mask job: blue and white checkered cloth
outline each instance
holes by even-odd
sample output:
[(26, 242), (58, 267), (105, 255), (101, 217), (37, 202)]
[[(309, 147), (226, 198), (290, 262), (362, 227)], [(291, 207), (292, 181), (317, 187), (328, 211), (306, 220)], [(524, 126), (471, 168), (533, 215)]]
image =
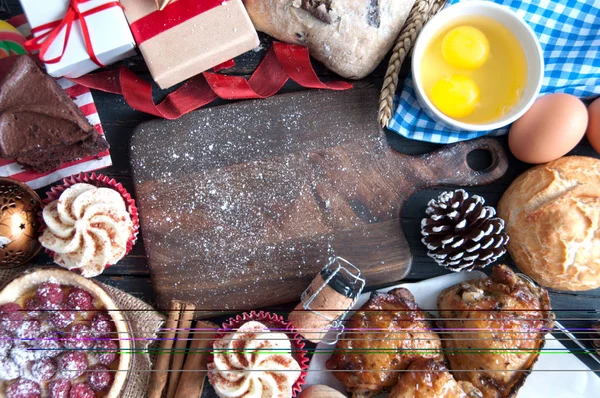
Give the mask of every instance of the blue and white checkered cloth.
[[(583, 98), (594, 97), (600, 94), (600, 0), (494, 0), (494, 2), (510, 7), (530, 25), (538, 37), (544, 54), (545, 74), (540, 95), (550, 93), (567, 93)], [(507, 128), (486, 132), (474, 132), (454, 130), (434, 121), (421, 110), (416, 98), (411, 76), (405, 82), (401, 93), (396, 95), (394, 105), (396, 110), (389, 124), (390, 129), (410, 139), (438, 143), (451, 143), (487, 135), (497, 136), (507, 133)], [(449, 5), (456, 3), (460, 0), (448, 0)]]

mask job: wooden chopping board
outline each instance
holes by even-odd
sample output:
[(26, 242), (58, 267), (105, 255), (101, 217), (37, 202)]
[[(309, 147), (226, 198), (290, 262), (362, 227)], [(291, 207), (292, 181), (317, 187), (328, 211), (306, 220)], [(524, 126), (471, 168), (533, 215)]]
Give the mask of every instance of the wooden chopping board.
[[(369, 286), (385, 285), (403, 278), (409, 273), (412, 256), (401, 227), (400, 218), (402, 205), (416, 190), (433, 185), (476, 185), (489, 183), (501, 177), (507, 169), (507, 158), (499, 143), (493, 139), (481, 139), (444, 147), (439, 151), (418, 157), (401, 154), (390, 148), (377, 121), (378, 91), (372, 87), (343, 92), (311, 91), (276, 96), (266, 100), (242, 102), (196, 111), (175, 121), (151, 121), (136, 128), (131, 147), (131, 158), (143, 237), (153, 284), (161, 308), (167, 308), (171, 299), (190, 301), (209, 315), (219, 310), (240, 311), (299, 301), (302, 292), (332, 255), (344, 257), (362, 270)], [(491, 152), (492, 165), (484, 171), (475, 171), (467, 165), (467, 155), (478, 148)]]

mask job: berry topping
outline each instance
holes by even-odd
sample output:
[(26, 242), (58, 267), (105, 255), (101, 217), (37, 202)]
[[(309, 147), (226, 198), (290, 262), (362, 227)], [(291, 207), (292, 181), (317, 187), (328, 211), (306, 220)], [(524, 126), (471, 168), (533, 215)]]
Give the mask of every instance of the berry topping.
[(37, 398), (41, 397), (41, 389), (38, 383), (30, 380), (23, 379), (19, 379), (18, 381), (12, 384), (6, 388), (6, 398)]
[(59, 357), (59, 368), (61, 372), (61, 376), (67, 378), (73, 379), (78, 377), (82, 375), (87, 369), (88, 363), (86, 354), (83, 352), (73, 351), (65, 353)]
[(35, 380), (42, 381), (46, 381), (52, 379), (56, 373), (57, 369), (57, 365), (54, 359), (49, 358), (45, 358), (37, 361), (32, 364), (30, 370), (32, 376)]
[(21, 368), (25, 368), (29, 361), (34, 361), (41, 358), (41, 352), (36, 350), (25, 343), (21, 342), (15, 344), (15, 346), (11, 349), (10, 354), (11, 359)]
[(5, 314), (9, 313), (18, 312), (22, 310), (21, 306), (19, 304), (12, 302), (11, 302), (0, 305), (0, 314)]
[(115, 326), (113, 321), (109, 314), (105, 312), (100, 312), (102, 313), (97, 313), (94, 317), (91, 322), (91, 326), (92, 330), (95, 334), (102, 335), (107, 335), (115, 331)]
[(3, 358), (0, 362), (0, 380), (12, 380), (18, 378), (20, 375), (20, 369), (18, 365), (14, 361), (9, 358)]
[(40, 334), (35, 342), (36, 348), (42, 357), (54, 357), (58, 356), (61, 352), (63, 346), (60, 335), (54, 331), (47, 331)]
[(72, 387), (71, 390), (69, 398), (96, 398), (96, 394), (92, 388), (89, 383), (80, 383), (82, 384), (77, 384)]
[(36, 298), (37, 302), (41, 304), (42, 307), (48, 309), (54, 306), (58, 305), (62, 303), (64, 299), (64, 294), (60, 285), (60, 284), (52, 282), (46, 282), (41, 284), (36, 292)]
[(106, 391), (110, 388), (113, 382), (113, 375), (107, 367), (100, 365), (96, 365), (88, 372), (89, 376), (89, 382), (91, 386), (94, 390), (99, 392)]
[(66, 339), (64, 340), (64, 344), (65, 348), (70, 349), (90, 349), (94, 346), (95, 342), (92, 336), (90, 327), (86, 324), (74, 324), (66, 334)]
[[(111, 387), (114, 381), (114, 373), (107, 367), (119, 359), (119, 340), (111, 340), (116, 329), (113, 319), (107, 311), (99, 311), (94, 304), (94, 297), (87, 291), (78, 287), (70, 287), (64, 292), (60, 284), (53, 282), (39, 284), (34, 296), (25, 301), (24, 310), (18, 303), (8, 303), (0, 306), (0, 383), (5, 380), (4, 389), (6, 398), (41, 398), (42, 396), (52, 398), (96, 398), (96, 394), (106, 393)], [(78, 312), (84, 312), (83, 318), (77, 316)]]
[(41, 332), (41, 322), (36, 319), (28, 319), (30, 320), (25, 320), (21, 322), (20, 326), (16, 330), (16, 334), (20, 339), (27, 340), (32, 340), (37, 338)]
[(90, 293), (80, 288), (75, 287), (69, 292), (67, 299), (67, 303), (69, 307), (74, 310), (83, 311), (88, 311), (94, 309), (93, 298)]
[(69, 398), (69, 394), (71, 389), (71, 382), (66, 379), (56, 379), (49, 384), (49, 390), (50, 398)]
[(64, 329), (70, 325), (75, 319), (76, 313), (68, 308), (65, 304), (60, 304), (53, 310), (48, 313), (48, 320), (55, 328)]
[(98, 362), (104, 365), (109, 365), (117, 359), (119, 350), (119, 346), (117, 342), (113, 340), (99, 340), (96, 344), (95, 351)]
[(20, 326), (21, 321), (23, 320), (25, 315), (20, 305), (15, 303), (7, 303), (0, 306), (0, 325), (5, 329), (9, 330), (13, 330)]
[(15, 339), (11, 332), (10, 332), (6, 330), (0, 330), (0, 358), (2, 358), (8, 355), (10, 349), (13, 345)]
[(39, 318), (42, 314), (42, 310), (41, 306), (34, 297), (31, 297), (25, 304), (25, 309), (27, 310), (27, 314), (31, 317), (35, 318)]

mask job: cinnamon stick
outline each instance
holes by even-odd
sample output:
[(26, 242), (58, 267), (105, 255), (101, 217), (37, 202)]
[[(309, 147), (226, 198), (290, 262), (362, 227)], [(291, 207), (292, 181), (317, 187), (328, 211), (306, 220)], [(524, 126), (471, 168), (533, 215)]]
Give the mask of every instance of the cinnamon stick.
[(186, 359), (182, 374), (179, 381), (175, 396), (185, 398), (198, 398), (202, 395), (207, 369), (207, 360), (209, 353), (209, 347), (218, 329), (218, 325), (207, 321), (198, 321), (195, 325), (192, 342), (189, 349), (189, 353)]
[(165, 325), (166, 330), (163, 334), (153, 372), (152, 373), (149, 385), (148, 398), (161, 398), (167, 381), (168, 376), (169, 364), (171, 356), (171, 350), (173, 345), (173, 341), (178, 323), (181, 309), (181, 303), (177, 301), (172, 301), (168, 319)]
[(178, 323), (176, 337), (174, 353), (169, 376), (167, 392), (167, 398), (174, 398), (181, 373), (181, 369), (183, 365), (185, 355), (185, 351), (188, 343), (188, 336), (189, 336), (195, 309), (195, 305), (188, 303), (182, 303), (182, 314)]

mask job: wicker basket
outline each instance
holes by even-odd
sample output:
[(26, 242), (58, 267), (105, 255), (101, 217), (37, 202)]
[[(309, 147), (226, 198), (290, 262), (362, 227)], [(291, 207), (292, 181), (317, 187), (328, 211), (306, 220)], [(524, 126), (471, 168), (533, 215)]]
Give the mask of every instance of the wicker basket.
[(417, 0), (413, 6), (406, 22), (399, 35), (394, 46), (381, 90), (379, 104), (379, 121), (382, 127), (387, 127), (392, 116), (393, 110), (393, 100), (398, 84), (399, 73), (402, 65), (406, 57), (410, 51), (418, 35), (426, 22), (438, 12), (445, 4), (447, 0)]

